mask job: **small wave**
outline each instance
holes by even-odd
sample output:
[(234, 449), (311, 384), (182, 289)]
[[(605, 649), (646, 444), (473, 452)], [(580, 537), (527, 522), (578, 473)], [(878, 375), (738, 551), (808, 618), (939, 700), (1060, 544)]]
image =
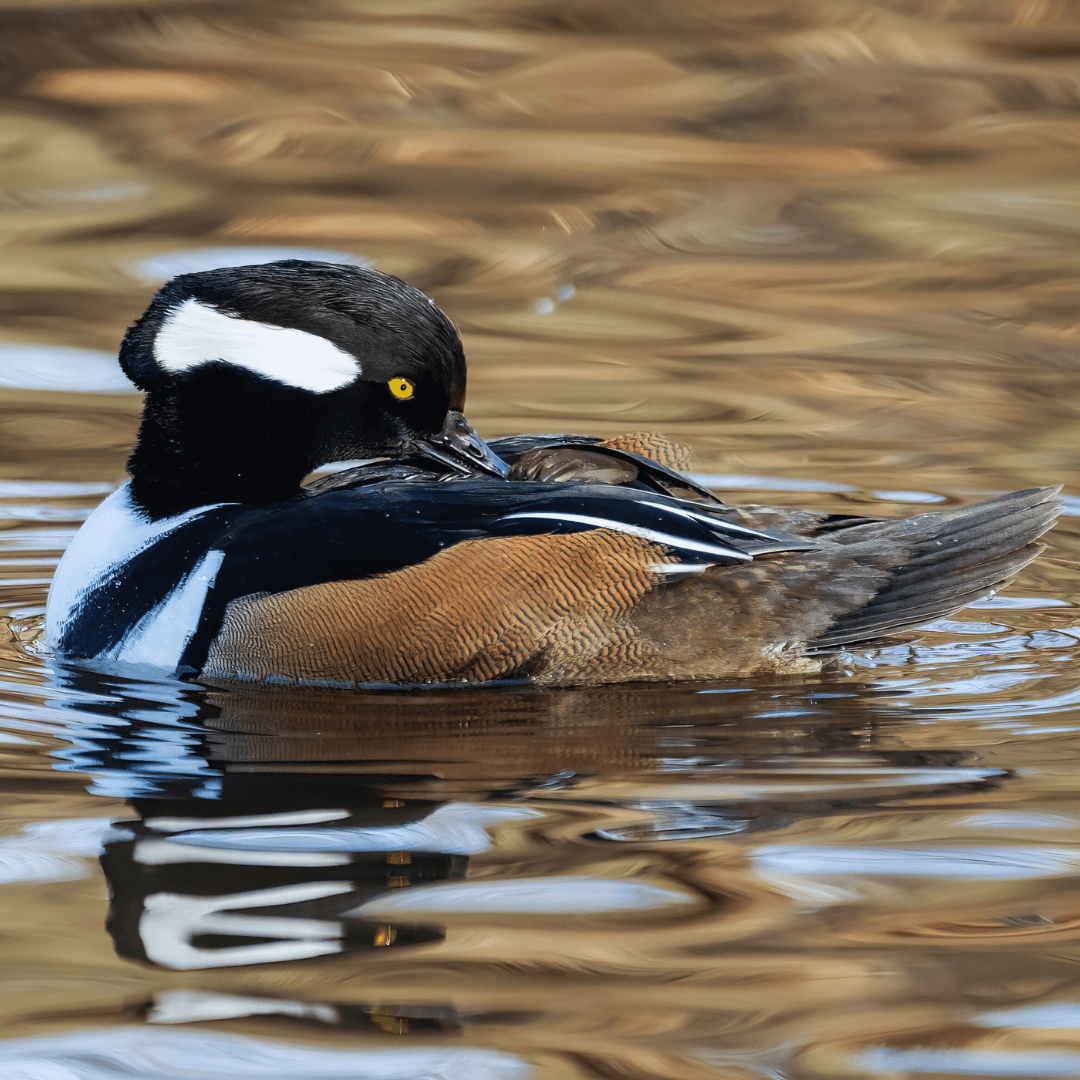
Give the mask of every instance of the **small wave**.
[(534, 1073), (530, 1065), (515, 1056), (487, 1049), (459, 1047), (336, 1050), (311, 1048), (225, 1034), (133, 1028), (114, 1028), (49, 1037), (13, 1039), (0, 1042), (0, 1074), (7, 1080), (201, 1080), (220, 1075), (224, 1067), (232, 1080), (525, 1080)]

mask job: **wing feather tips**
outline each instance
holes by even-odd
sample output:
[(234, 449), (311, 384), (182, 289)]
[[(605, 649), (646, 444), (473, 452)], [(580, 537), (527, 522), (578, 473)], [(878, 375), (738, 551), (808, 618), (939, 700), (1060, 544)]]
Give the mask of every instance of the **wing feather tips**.
[(814, 652), (862, 643), (951, 614), (1004, 587), (1047, 548), (1040, 540), (1060, 515), (1059, 486), (1013, 492), (979, 503), (950, 510), (853, 528), (835, 537), (837, 543), (852, 546), (854, 556), (860, 546), (880, 544), (884, 539), (900, 543), (906, 550), (906, 556), (896, 565), (875, 595), (865, 604), (841, 616), (808, 646)]

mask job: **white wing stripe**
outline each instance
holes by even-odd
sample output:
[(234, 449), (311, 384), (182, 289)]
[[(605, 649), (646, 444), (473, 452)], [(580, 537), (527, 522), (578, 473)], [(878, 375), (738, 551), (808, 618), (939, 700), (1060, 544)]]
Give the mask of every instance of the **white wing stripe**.
[(752, 556), (744, 552), (719, 544), (709, 544), (685, 539), (666, 533), (609, 519), (584, 515), (564, 513), (523, 512), (504, 516), (499, 520), (503, 521), (528, 519), (535, 520), (550, 520), (556, 522), (570, 522), (589, 525), (599, 528), (606, 528), (632, 535), (679, 550), (700, 552), (705, 554), (718, 555), (743, 561), (752, 561)]
[(758, 530), (686, 508), (659, 503), (648, 500), (641, 500), (640, 505), (644, 505), (670, 513), (676, 514), (711, 528), (721, 527), (744, 536), (750, 539), (767, 540), (773, 539), (769, 534), (763, 533)]
[(649, 568), (654, 572), (663, 576), (698, 576), (717, 564), (713, 563), (679, 563), (658, 563)]

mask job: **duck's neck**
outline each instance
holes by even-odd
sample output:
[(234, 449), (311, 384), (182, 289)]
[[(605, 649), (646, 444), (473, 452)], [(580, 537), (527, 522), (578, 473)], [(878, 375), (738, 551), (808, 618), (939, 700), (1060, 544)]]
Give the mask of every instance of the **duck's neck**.
[(180, 391), (150, 393), (146, 400), (137, 446), (128, 462), (132, 499), (154, 521), (206, 505), (218, 503), (266, 504), (297, 496), (303, 478), (318, 461), (314, 438), (303, 438), (313, 427), (296, 402), (242, 401), (230, 395), (199, 401), (196, 410)]

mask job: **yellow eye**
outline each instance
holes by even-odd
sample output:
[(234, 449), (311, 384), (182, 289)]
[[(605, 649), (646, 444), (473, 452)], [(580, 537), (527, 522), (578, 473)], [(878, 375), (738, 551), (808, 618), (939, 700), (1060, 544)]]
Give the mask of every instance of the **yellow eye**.
[(391, 393), (397, 400), (408, 400), (413, 396), (415, 388), (413, 383), (409, 380), (402, 377), (398, 377), (388, 381), (388, 386)]

